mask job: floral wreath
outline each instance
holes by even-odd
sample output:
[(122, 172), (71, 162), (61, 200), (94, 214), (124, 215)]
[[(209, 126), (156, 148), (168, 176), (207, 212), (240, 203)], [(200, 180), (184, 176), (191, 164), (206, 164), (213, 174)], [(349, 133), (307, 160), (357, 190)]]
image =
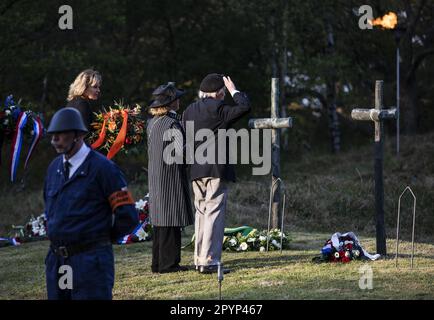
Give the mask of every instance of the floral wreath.
[(93, 149), (104, 150), (107, 154), (107, 158), (111, 159), (120, 151), (127, 153), (134, 150), (144, 142), (146, 134), (145, 127), (146, 127), (145, 120), (140, 118), (141, 108), (138, 104), (133, 108), (124, 105), (121, 103), (115, 102), (113, 106), (110, 106), (108, 112), (105, 108), (103, 112), (95, 113), (96, 120), (91, 125), (93, 130), (89, 136), (89, 140)]
[[(37, 145), (44, 135), (45, 131), (42, 120), (42, 116), (38, 113), (28, 110), (14, 102), (13, 96), (9, 95), (5, 101), (3, 110), (0, 113), (0, 164), (1, 160), (2, 147), (5, 140), (11, 142), (10, 166), (9, 167), (11, 183), (15, 181), (18, 169), (19, 161), (24, 138), (31, 136), (31, 142), (24, 165), (24, 169), (27, 169), (30, 159)], [(33, 123), (32, 127), (25, 126), (30, 122)]]

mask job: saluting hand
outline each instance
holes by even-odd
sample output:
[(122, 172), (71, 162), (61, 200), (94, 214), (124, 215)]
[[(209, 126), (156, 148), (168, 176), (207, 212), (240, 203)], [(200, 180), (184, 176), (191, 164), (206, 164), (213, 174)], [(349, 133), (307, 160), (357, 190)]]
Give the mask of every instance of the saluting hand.
[(237, 90), (234, 83), (233, 82), (229, 76), (225, 77), (224, 75), (223, 80), (225, 85), (230, 94), (233, 95), (234, 91), (236, 91)]

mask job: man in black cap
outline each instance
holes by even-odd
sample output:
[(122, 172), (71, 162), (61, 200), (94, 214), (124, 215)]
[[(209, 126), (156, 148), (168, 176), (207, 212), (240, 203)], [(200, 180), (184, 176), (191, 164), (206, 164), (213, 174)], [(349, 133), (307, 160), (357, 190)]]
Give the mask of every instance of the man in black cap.
[(48, 168), (44, 186), (44, 197), (48, 236), (51, 243), (46, 259), (46, 279), (48, 299), (63, 300), (111, 299), (114, 282), (114, 261), (111, 243), (123, 236), (132, 232), (139, 222), (132, 197), (127, 188), (127, 184), (121, 171), (114, 163), (99, 153), (92, 150), (82, 141), (87, 129), (78, 110), (74, 108), (62, 108), (54, 114), (47, 132), (52, 135), (51, 144), (59, 155), (52, 162)]
[[(179, 98), (184, 95), (184, 91), (178, 90), (173, 83), (169, 83), (158, 87), (153, 93), (153, 101), (149, 107), (149, 113), (154, 116), (149, 122), (147, 127), (148, 143), (148, 168), (149, 202), (150, 219), (153, 226), (152, 273), (165, 273), (183, 271), (188, 271), (187, 267), (180, 265), (181, 257), (181, 228), (193, 224), (193, 212), (185, 161), (182, 159), (184, 151), (185, 136), (179, 116), (176, 112), (179, 108)], [(178, 145), (177, 151), (180, 161), (170, 161), (164, 157), (165, 152), (173, 142)], [(174, 133), (169, 140), (165, 138), (169, 133)]]
[[(189, 122), (194, 125), (194, 134), (201, 129), (210, 129), (214, 134), (214, 138), (210, 142), (215, 145), (215, 161), (211, 163), (200, 164), (194, 159), (190, 169), (190, 177), (194, 191), (196, 213), (195, 218), (195, 243), (194, 262), (199, 273), (212, 273), (217, 271), (217, 267), (221, 259), (222, 245), (224, 234), (224, 220), (228, 190), (226, 182), (235, 182), (235, 173), (233, 165), (229, 164), (229, 156), (230, 150), (226, 150), (226, 160), (223, 164), (219, 162), (218, 129), (228, 129), (235, 122), (250, 111), (250, 105), (246, 94), (237, 90), (230, 77), (215, 73), (205, 76), (200, 85), (199, 100), (188, 106), (183, 115), (184, 126), (188, 128)], [(224, 103), (226, 88), (237, 105), (231, 106)], [(201, 145), (210, 141), (195, 142), (195, 151)], [(229, 272), (228, 268), (223, 272)]]

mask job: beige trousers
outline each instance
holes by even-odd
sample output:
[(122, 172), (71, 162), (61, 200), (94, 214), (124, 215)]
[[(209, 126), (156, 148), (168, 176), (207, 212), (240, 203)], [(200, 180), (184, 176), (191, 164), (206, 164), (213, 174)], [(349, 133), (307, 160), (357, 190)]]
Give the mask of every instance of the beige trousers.
[(227, 197), (227, 186), (225, 182), (218, 178), (205, 177), (205, 178), (197, 179), (193, 181), (194, 202), (196, 211), (195, 216), (195, 243), (194, 262), (196, 266), (202, 266), (217, 265), (221, 261), (222, 246), (224, 234), (224, 218), (226, 209)]

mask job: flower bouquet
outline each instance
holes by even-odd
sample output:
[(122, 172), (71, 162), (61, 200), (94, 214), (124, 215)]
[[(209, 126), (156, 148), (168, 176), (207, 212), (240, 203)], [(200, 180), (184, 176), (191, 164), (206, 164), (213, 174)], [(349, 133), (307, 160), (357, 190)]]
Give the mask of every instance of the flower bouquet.
[(140, 118), (141, 108), (138, 104), (133, 109), (120, 103), (115, 102), (109, 109), (99, 113), (95, 113), (95, 122), (91, 123), (92, 130), (88, 139), (93, 149), (104, 150), (107, 154), (107, 158), (111, 159), (117, 152), (121, 151), (127, 154), (132, 151), (136, 151), (139, 146), (144, 143), (146, 134), (146, 124), (144, 119)]
[(327, 240), (327, 241), (321, 251), (322, 257), (325, 261), (334, 262), (338, 262), (347, 263), (353, 260), (360, 260), (363, 256), (363, 252), (359, 244), (354, 242), (354, 240), (347, 236), (348, 237), (341, 237), (340, 240), (339, 246), (338, 250), (333, 247), (331, 239)]
[(149, 193), (142, 199), (141, 199), (135, 203), (135, 207), (138, 213), (139, 217), (139, 224), (132, 233), (123, 237), (116, 242), (119, 244), (127, 244), (137, 242), (147, 241), (151, 240), (152, 234), (152, 225), (150, 224), (149, 213), (149, 207), (148, 203), (149, 199)]
[(338, 262), (347, 263), (353, 260), (377, 260), (380, 256), (379, 254), (371, 255), (367, 251), (363, 249), (356, 235), (352, 232), (348, 232), (343, 234), (337, 233), (333, 234), (331, 238), (326, 241), (321, 251), (321, 256), (313, 258), (313, 262)]
[[(41, 115), (25, 108), (16, 103), (15, 102), (12, 95), (10, 95), (6, 98), (3, 110), (0, 110), (0, 163), (1, 161), (1, 153), (3, 142), (6, 140), (11, 142), (10, 171), (11, 182), (14, 182), (16, 177), (23, 141), (25, 137), (31, 137), (31, 142), (24, 165), (24, 169), (27, 169), (30, 158), (36, 146), (44, 134), (44, 129), (41, 118)], [(26, 126), (28, 122), (32, 122), (32, 127)]]
[(12, 94), (6, 98), (3, 109), (0, 113), (0, 130), (5, 138), (12, 141), (14, 131), (16, 126), (16, 123), (21, 113), (21, 107), (14, 102)]
[(17, 226), (13, 225), (12, 227), (15, 231), (14, 237), (23, 240), (20, 242), (25, 242), (25, 240), (30, 238), (47, 237), (47, 221), (44, 213), (35, 218), (33, 215), (32, 215), (29, 221), (23, 226)]
[(27, 242), (42, 240), (47, 240), (47, 222), (45, 214), (41, 214), (41, 215), (37, 217), (31, 216), (30, 220), (26, 224), (17, 226), (13, 225), (12, 228), (13, 230), (10, 238), (0, 238), (0, 247), (10, 245), (16, 246), (21, 244)]
[(287, 235), (276, 228), (276, 229), (271, 230), (267, 237), (267, 230), (259, 231), (256, 229), (251, 230), (247, 235), (244, 235), (240, 232), (233, 235), (229, 235), (224, 237), (223, 244), (223, 250), (230, 251), (266, 251), (267, 243), (268, 240), (268, 248), (270, 251), (284, 249), (288, 249), (291, 240), (288, 235)]

